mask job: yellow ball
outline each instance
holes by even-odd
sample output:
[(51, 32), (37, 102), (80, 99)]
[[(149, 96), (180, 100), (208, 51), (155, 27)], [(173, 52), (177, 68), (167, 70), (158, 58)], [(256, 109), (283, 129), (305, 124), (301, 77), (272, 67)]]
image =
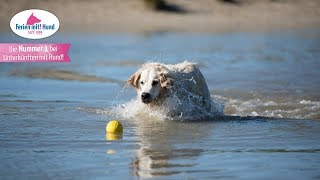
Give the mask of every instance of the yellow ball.
[(106, 127), (106, 132), (109, 133), (122, 133), (123, 131), (123, 127), (122, 125), (119, 121), (113, 120), (109, 122)]

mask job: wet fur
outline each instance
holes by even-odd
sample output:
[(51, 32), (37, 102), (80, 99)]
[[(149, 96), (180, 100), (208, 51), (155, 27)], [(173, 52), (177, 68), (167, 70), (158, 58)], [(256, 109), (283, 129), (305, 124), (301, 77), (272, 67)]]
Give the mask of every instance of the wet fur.
[[(138, 70), (128, 79), (127, 83), (133, 87), (138, 91), (140, 87), (139, 81), (141, 77), (141, 73), (145, 70), (152, 68), (154, 68), (159, 76), (160, 83), (161, 87), (160, 92), (157, 98), (150, 103), (147, 104), (147, 106), (152, 107), (157, 106), (161, 106), (166, 99), (173, 96), (180, 102), (180, 100), (186, 104), (181, 104), (173, 105), (174, 109), (170, 108), (169, 116), (178, 116), (182, 113), (186, 112), (204, 114), (209, 113), (214, 111), (214, 104), (211, 99), (209, 91), (207, 85), (203, 76), (196, 64), (185, 61), (185, 62), (177, 64), (172, 65), (168, 64), (154, 63), (146, 63)], [(191, 107), (194, 109), (186, 109)]]

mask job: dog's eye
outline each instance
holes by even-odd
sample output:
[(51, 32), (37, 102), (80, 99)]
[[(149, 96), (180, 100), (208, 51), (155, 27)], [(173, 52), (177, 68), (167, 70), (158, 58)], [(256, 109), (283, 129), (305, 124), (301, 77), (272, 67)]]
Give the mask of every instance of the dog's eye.
[(143, 85), (145, 83), (142, 81), (139, 83)]
[(152, 84), (152, 86), (154, 86), (158, 84), (158, 81), (153, 81)]

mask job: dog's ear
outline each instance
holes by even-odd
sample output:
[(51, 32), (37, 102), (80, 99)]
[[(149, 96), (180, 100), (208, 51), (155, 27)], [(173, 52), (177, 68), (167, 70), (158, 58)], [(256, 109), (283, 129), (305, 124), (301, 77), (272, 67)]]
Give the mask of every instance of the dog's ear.
[(138, 88), (139, 84), (139, 80), (141, 76), (141, 72), (139, 71), (135, 72), (127, 81), (127, 85), (128, 84), (136, 88)]
[(169, 77), (167, 73), (160, 73), (160, 81), (161, 87), (170, 88), (168, 87), (172, 86), (173, 83), (171, 78)]

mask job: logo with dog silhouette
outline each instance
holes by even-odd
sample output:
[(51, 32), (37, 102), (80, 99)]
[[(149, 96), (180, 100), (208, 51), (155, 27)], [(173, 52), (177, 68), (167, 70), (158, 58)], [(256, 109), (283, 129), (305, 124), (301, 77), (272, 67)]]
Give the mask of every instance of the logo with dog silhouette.
[(12, 18), (10, 22), (10, 26), (13, 32), (22, 37), (30, 39), (39, 39), (48, 37), (52, 35), (58, 30), (59, 26), (59, 21), (57, 17), (53, 14), (49, 12), (44, 10), (34, 9), (29, 9), (31, 10), (26, 10), (18, 13)]
[(37, 18), (34, 14), (33, 12), (29, 17), (26, 24), (29, 25), (35, 25), (33, 24), (41, 22), (41, 20)]

